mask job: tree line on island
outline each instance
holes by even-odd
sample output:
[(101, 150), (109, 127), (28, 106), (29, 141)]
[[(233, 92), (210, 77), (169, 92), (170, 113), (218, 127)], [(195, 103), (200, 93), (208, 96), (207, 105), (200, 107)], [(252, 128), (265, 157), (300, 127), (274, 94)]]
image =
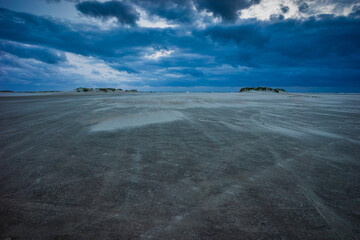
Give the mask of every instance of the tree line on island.
[(105, 92), (103, 93), (112, 92), (139, 92), (135, 89), (125, 90), (121, 89), (111, 88), (86, 88), (80, 87), (75, 89), (76, 92)]
[(277, 88), (273, 89), (275, 88), (265, 87), (255, 87), (257, 88), (251, 87), (243, 87), (245, 88), (241, 88), (241, 90), (239, 92), (257, 91), (265, 91), (278, 93), (281, 92), (285, 92), (285, 90), (283, 89)]

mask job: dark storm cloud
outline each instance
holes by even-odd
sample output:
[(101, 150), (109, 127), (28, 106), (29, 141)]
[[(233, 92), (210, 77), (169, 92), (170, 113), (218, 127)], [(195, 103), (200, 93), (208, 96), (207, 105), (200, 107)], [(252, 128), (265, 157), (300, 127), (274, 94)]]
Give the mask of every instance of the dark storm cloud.
[(299, 12), (305, 13), (306, 12), (309, 10), (309, 7), (307, 3), (306, 2), (302, 2), (298, 7)]
[(284, 18), (284, 15), (280, 14), (274, 14), (270, 15), (270, 20), (274, 21), (279, 20), (284, 20), (285, 16)]
[(233, 22), (237, 20), (239, 13), (239, 11), (248, 8), (253, 5), (256, 4), (260, 3), (260, 0), (236, 0), (230, 1), (222, 0), (224, 1), (212, 0), (196, 0), (195, 3), (197, 7), (201, 10), (206, 10), (213, 13), (214, 15), (222, 18), (223, 20)]
[(0, 53), (2, 52), (6, 52), (21, 58), (31, 58), (45, 63), (54, 64), (66, 61), (66, 57), (64, 53), (61, 53), (57, 51), (42, 47), (34, 46), (30, 46), (14, 43), (2, 41), (0, 41)]
[[(134, 9), (135, 6), (139, 7), (145, 11), (150, 17), (159, 17), (164, 18), (170, 22), (175, 23), (192, 23), (199, 18), (199, 12), (202, 11), (212, 12), (214, 16), (219, 17), (224, 21), (233, 22), (237, 20), (240, 11), (260, 2), (260, 0), (228, 0), (224, 1), (214, 0), (134, 0), (112, 1), (104, 2), (94, 1), (64, 0), (67, 1), (78, 2), (77, 9), (84, 14), (89, 16), (105, 18), (112, 17), (117, 17), (121, 23), (130, 24), (134, 24), (138, 19), (138, 15)], [(61, 2), (61, 0), (45, 0), (48, 2)]]
[(137, 20), (139, 19), (139, 13), (135, 10), (133, 6), (125, 2), (115, 1), (102, 2), (92, 1), (83, 1), (76, 5), (77, 10), (86, 15), (93, 17), (105, 19), (113, 17), (117, 18), (118, 22), (122, 24), (135, 25)]
[(164, 18), (169, 21), (173, 23), (185, 23), (187, 24), (192, 23), (199, 18), (199, 11), (206, 11), (214, 14), (214, 16), (219, 17), (224, 21), (235, 22), (237, 19), (240, 11), (260, 2), (260, 0), (235, 0), (229, 1), (207, 0), (135, 0), (133, 1), (127, 1), (130, 3), (135, 4), (147, 12), (150, 16), (155, 17), (159, 17)]
[(280, 8), (283, 14), (287, 13), (288, 12), (290, 8), (289, 7), (282, 4), (281, 3)]
[(195, 77), (200, 77), (204, 76), (204, 73), (201, 71), (194, 68), (184, 68), (180, 69), (171, 69), (167, 72), (174, 73), (185, 75), (189, 75)]
[(81, 26), (70, 26), (60, 21), (45, 17), (39, 17), (31, 14), (15, 12), (0, 8), (0, 38), (24, 43), (42, 45), (49, 47), (79, 54), (86, 56), (121, 57), (125, 55), (137, 55), (140, 51), (135, 48), (150, 46), (164, 42), (166, 43), (168, 37), (177, 35), (175, 30), (167, 29), (142, 29), (140, 28), (126, 29), (121, 28), (108, 31), (102, 31), (95, 29), (87, 31), (83, 31)]
[(360, 17), (360, 5), (356, 5), (358, 6), (354, 6), (352, 9), (352, 12), (350, 14), (351, 17)]
[(134, 0), (130, 2), (135, 4), (141, 8), (145, 11), (152, 17), (159, 17), (164, 18), (170, 22), (175, 23), (190, 23), (197, 18), (196, 13), (192, 7), (192, 0)]
[[(172, 58), (165, 60), (171, 62), (183, 53), (196, 54), (202, 56), (211, 56), (223, 59), (231, 59), (241, 65), (247, 65), (252, 59), (256, 58), (259, 64), (263, 63), (275, 65), (287, 65), (291, 58), (293, 63), (320, 60), (325, 66), (327, 57), (339, 57), (338, 62), (346, 61), (348, 57), (355, 56), (359, 53), (360, 35), (358, 30), (360, 26), (358, 18), (331, 18), (317, 21), (313, 19), (304, 22), (292, 20), (272, 23), (264, 23), (255, 21), (232, 26), (226, 25), (215, 26), (204, 29), (189, 29), (191, 34), (185, 34), (182, 29), (144, 29), (140, 28), (126, 29), (121, 28), (107, 31), (84, 31), (74, 29), (61, 22), (51, 19), (2, 9), (0, 20), (0, 37), (7, 40), (42, 46), (80, 54), (86, 56), (94, 56), (106, 59), (121, 58), (130, 56), (144, 61), (143, 56), (163, 48), (178, 49)], [(182, 65), (188, 64), (180, 58), (175, 64)], [(273, 55), (277, 59), (268, 59), (268, 54)], [(218, 62), (219, 66), (224, 63)], [(185, 58), (190, 58), (187, 54)]]
[[(263, 25), (258, 23), (238, 26), (208, 28), (205, 33), (222, 46), (222, 54), (216, 55), (224, 61), (234, 65), (242, 65), (255, 67), (264, 66), (282, 67), (297, 66), (299, 67), (304, 66), (320, 67), (318, 66), (360, 68), (359, 60), (360, 56), (360, 32), (356, 30), (360, 25), (360, 21), (356, 19), (336, 18), (332, 18), (319, 21), (313, 19), (305, 22), (290, 20)], [(231, 48), (232, 42), (238, 45), (238, 48)]]
[(112, 68), (121, 72), (127, 72), (129, 74), (138, 74), (141, 72), (136, 70), (135, 70), (127, 66), (126, 65), (126, 64), (113, 63), (109, 62), (108, 65)]
[(248, 24), (233, 26), (220, 26), (210, 27), (202, 31), (199, 31), (198, 33), (210, 38), (213, 40), (222, 44), (229, 43), (233, 42), (237, 44), (241, 44), (243, 46), (261, 46), (269, 40), (269, 34), (259, 25), (255, 23), (253, 24)]
[[(289, 20), (261, 22), (253, 20), (243, 21), (236, 25), (222, 24), (199, 28), (189, 25), (185, 28), (166, 29), (133, 27), (129, 28), (118, 27), (114, 29), (106, 30), (92, 29), (46, 17), (41, 17), (29, 14), (0, 9), (0, 38), (7, 41), (18, 42), (23, 49), (26, 43), (37, 50), (31, 53), (23, 53), (8, 46), (3, 47), (4, 51), (25, 58), (34, 58), (44, 62), (56, 61), (50, 57), (59, 56), (33, 53), (41, 50), (52, 49), (94, 57), (101, 60), (114, 69), (132, 74), (131, 76), (141, 76), (142, 81), (136, 81), (132, 84), (155, 86), (237, 86), (241, 83), (252, 81), (256, 84), (268, 81), (279, 86), (288, 84), (297, 86), (320, 85), (359, 84), (357, 80), (360, 76), (360, 19), (355, 17), (339, 17), (329, 16), (319, 19), (311, 18), (305, 21)], [(146, 57), (163, 50), (174, 52), (167, 56), (154, 59)], [(13, 72), (14, 76), (29, 80), (36, 75), (32, 67), (26, 76)], [(6, 66), (20, 63), (3, 57), (1, 61), (6, 62)], [(163, 73), (171, 73), (174, 77), (166, 77)], [(185, 80), (174, 75), (186, 76)]]
[[(27, 59), (19, 58), (9, 54), (1, 55), (0, 53), (0, 65), (3, 71), (3, 75), (1, 77), (1, 86), (5, 88), (12, 89), (27, 91), (40, 90), (47, 90), (61, 87), (64, 82), (63, 74), (59, 72), (57, 64), (49, 64), (38, 61), (30, 61)], [(66, 80), (67, 85), (71, 83), (71, 82), (75, 82), (75, 78)]]
[(15, 12), (5, 9), (0, 9), (0, 38), (30, 44), (42, 45), (71, 52), (87, 55), (88, 51), (83, 49), (94, 49), (91, 51), (96, 51), (94, 46), (92, 48), (92, 42), (88, 41), (82, 33), (75, 31), (65, 24), (59, 21), (49, 18), (36, 16), (31, 14)]
[(44, 0), (48, 3), (52, 3), (55, 2), (56, 3), (60, 3), (61, 1), (72, 2), (79, 2), (82, 0)]

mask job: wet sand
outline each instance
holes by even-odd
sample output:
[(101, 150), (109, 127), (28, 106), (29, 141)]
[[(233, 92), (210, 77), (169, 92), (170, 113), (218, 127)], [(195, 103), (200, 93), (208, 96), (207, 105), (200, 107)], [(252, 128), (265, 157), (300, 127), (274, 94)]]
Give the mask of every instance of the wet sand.
[(0, 238), (31, 239), (360, 239), (360, 94), (286, 94), (264, 93), (150, 93), (104, 95), (56, 94), (43, 95), (0, 97)]

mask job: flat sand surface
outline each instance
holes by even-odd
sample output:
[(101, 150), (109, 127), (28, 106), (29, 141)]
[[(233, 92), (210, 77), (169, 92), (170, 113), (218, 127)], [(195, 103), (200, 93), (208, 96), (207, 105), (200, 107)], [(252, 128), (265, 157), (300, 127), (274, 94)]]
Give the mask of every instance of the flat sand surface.
[(13, 239), (360, 239), (360, 94), (285, 94), (263, 93), (149, 93), (107, 95), (57, 94), (18, 96), (11, 94), (0, 96), (0, 240), (9, 237)]

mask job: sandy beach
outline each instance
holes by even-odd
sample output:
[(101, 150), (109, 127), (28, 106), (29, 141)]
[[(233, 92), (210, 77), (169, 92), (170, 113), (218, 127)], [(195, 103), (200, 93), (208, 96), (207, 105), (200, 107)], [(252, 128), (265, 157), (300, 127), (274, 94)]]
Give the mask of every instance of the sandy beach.
[(26, 95), (7, 94), (0, 97), (0, 238), (29, 239), (238, 239), (240, 235), (243, 239), (360, 239), (360, 94), (319, 94), (249, 93), (152, 93), (87, 95), (63, 93)]

